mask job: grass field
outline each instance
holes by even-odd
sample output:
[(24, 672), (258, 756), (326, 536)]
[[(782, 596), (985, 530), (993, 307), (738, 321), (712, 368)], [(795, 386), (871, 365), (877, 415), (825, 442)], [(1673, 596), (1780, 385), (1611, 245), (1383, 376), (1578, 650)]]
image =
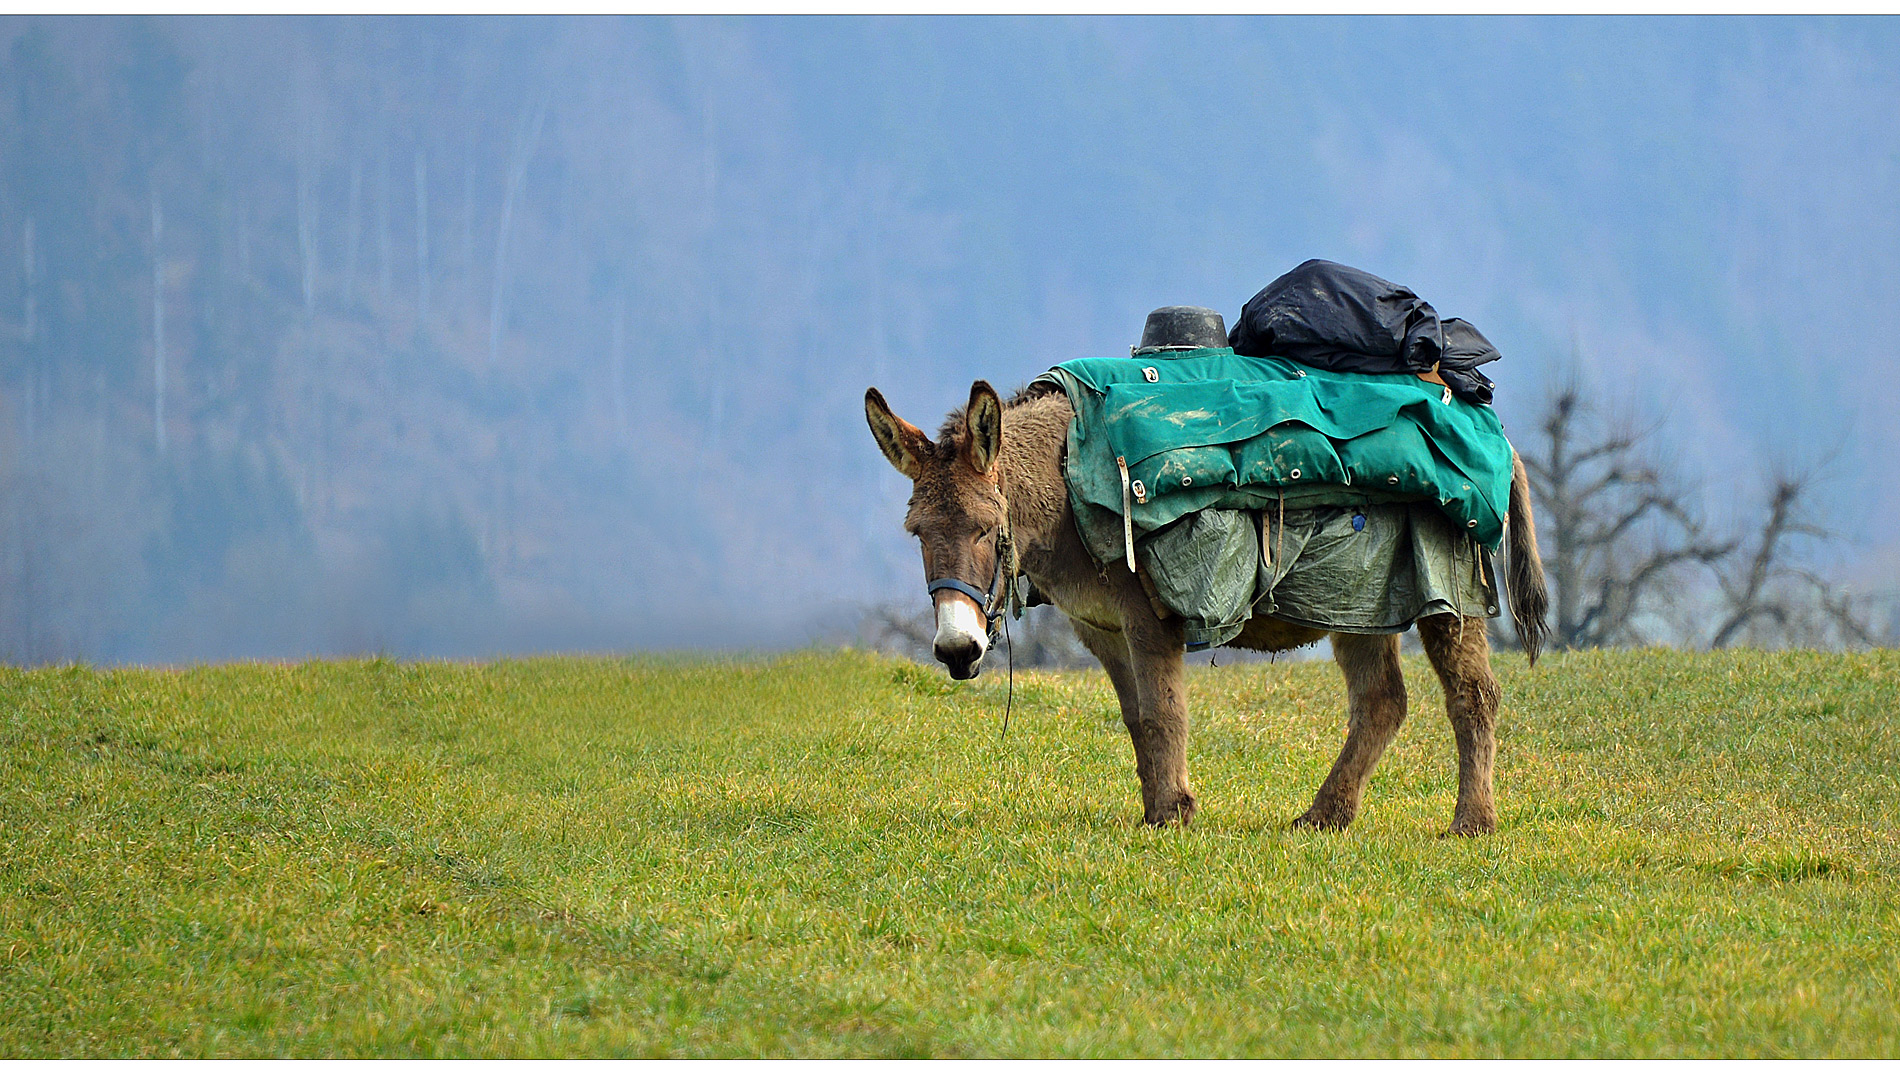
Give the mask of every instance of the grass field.
[(0, 1055), (1613, 1055), (1890, 1055), (1900, 1052), (1900, 654), (1600, 653), (1552, 656), (1534, 671), (1503, 657), (1498, 835), (1440, 841), (1454, 798), (1454, 754), (1435, 682), (1411, 659), (1412, 713), (1349, 834), (1288, 833), (1343, 736), (1343, 689), (1329, 662), (1195, 669), (1193, 773), (1203, 808), (1191, 831), (1144, 830), (1129, 746), (1101, 673), (1018, 674), (1011, 733), (1000, 745), (1001, 677), (958, 687), (934, 669), (846, 651), (748, 662), (546, 659), (471, 665), (368, 661), (159, 670), (0, 670)]

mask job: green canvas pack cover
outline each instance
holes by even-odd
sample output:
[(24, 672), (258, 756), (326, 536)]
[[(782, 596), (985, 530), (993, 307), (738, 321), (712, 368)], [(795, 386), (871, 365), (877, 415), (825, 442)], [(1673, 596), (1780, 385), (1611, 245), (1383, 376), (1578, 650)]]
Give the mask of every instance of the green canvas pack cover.
[(1138, 541), (1136, 554), (1159, 601), (1183, 618), (1184, 642), (1191, 648), (1227, 644), (1255, 615), (1325, 630), (1364, 634), (1397, 633), (1422, 617), (1445, 614), (1485, 618), (1499, 613), (1489, 554), (1428, 501), (1339, 507), (1325, 505), (1254, 512), (1212, 508), (1196, 511)]
[(1431, 501), (1459, 528), (1490, 550), (1499, 547), (1508, 503), (1512, 451), (1493, 409), (1464, 401), (1410, 374), (1334, 373), (1283, 359), (1241, 356), (1224, 347), (1124, 358), (1081, 358), (1059, 364), (1041, 378), (1063, 387), (1075, 410), (1063, 468), (1079, 531), (1098, 562), (1124, 557), (1123, 480), (1118, 458), (1128, 465), (1129, 521), (1137, 540), (1203, 508), (1250, 509)]

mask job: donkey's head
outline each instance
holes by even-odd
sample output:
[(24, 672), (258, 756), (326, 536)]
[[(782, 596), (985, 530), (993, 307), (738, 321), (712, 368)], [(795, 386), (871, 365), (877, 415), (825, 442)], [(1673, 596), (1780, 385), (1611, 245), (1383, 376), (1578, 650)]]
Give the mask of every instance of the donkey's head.
[(935, 442), (916, 426), (895, 415), (875, 387), (866, 390), (866, 413), (870, 428), (887, 460), (914, 483), (904, 527), (920, 539), (926, 580), (936, 615), (935, 654), (956, 680), (975, 677), (989, 644), (988, 624), (998, 583), (999, 545), (1007, 519), (1007, 505), (999, 486), (998, 465), (1002, 442), (1002, 405), (992, 386), (979, 379), (973, 385), (967, 406), (949, 417)]

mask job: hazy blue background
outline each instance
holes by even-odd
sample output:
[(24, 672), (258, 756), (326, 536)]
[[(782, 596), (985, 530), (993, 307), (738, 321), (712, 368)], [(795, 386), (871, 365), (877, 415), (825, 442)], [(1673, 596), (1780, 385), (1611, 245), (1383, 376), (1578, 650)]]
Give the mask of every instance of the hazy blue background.
[(1070, 356), (1124, 353), (1151, 306), (1195, 302), (1233, 314), (1254, 290), (1308, 256), (1340, 259), (1410, 285), (1447, 315), (1471, 319), (1500, 347), (1498, 409), (1520, 436), (1548, 378), (1572, 357), (1594, 396), (1667, 414), (1671, 456), (1708, 489), (1711, 512), (1740, 510), (1770, 466), (1834, 454), (1825, 519), (1845, 535), (1827, 569), (1866, 592), (1892, 588), (1900, 556), (1900, 23), (1890, 19), (294, 19), (7, 19), (0, 32), (0, 650), (12, 659), (179, 660), (387, 649), (402, 654), (796, 643), (848, 626), (863, 603), (920, 596), (921, 568), (899, 525), (906, 488), (875, 451), (860, 414), (867, 383), (928, 428), (982, 376), (1007, 389)]

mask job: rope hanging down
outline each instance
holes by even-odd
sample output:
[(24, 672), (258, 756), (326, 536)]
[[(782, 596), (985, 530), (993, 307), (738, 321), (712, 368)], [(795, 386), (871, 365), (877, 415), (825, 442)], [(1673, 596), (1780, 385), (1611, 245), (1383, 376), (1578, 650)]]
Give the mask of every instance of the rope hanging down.
[(993, 593), (989, 607), (984, 610), (989, 622), (990, 646), (994, 646), (999, 623), (1005, 640), (1008, 663), (1008, 689), (1004, 722), (999, 737), (999, 743), (1006, 739), (1013, 708), (1013, 641), (1008, 623), (1010, 618), (1021, 618), (1023, 611), (1023, 599), (1019, 582), (1020, 561), (1009, 519), (1008, 505), (1005, 501), (1002, 526), (999, 530), (996, 549), (997, 571), (1001, 578)]

